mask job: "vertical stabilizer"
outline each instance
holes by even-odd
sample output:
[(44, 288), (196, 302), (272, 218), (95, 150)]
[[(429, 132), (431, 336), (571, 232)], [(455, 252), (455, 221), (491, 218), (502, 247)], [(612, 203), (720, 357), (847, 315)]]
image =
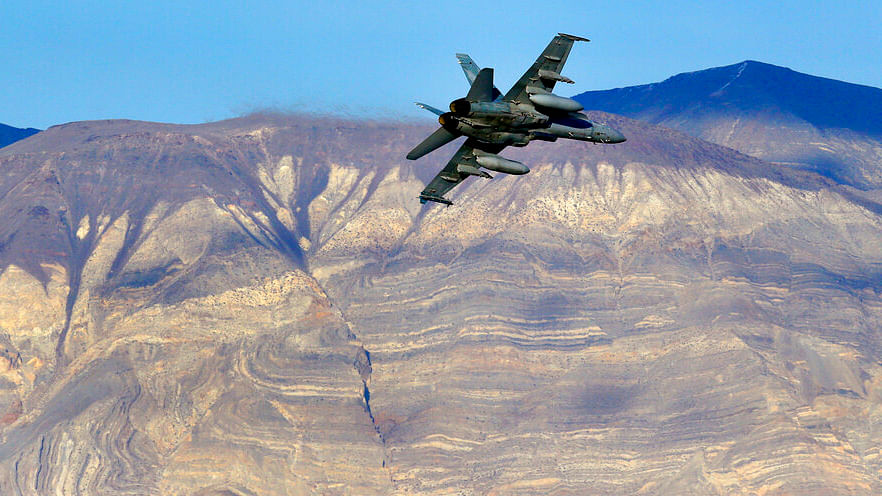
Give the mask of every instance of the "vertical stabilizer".
[(465, 99), (472, 102), (489, 102), (494, 100), (493, 83), (493, 68), (483, 68), (477, 75)]
[(473, 83), (478, 74), (480, 70), (478, 66), (471, 58), (468, 54), (458, 53), (457, 52), (456, 56), (467, 79), (470, 85)]

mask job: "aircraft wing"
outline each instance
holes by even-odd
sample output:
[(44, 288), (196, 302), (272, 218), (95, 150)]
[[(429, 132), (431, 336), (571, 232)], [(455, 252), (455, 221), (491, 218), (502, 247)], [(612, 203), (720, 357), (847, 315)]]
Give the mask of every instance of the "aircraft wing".
[(585, 38), (559, 33), (552, 40), (535, 62), (503, 97), (503, 101), (514, 102), (526, 102), (528, 98), (527, 91), (528, 86), (538, 87), (551, 92), (557, 81), (572, 83), (573, 81), (560, 75), (572, 47), (575, 41), (590, 41)]
[(483, 143), (470, 137), (459, 149), (441, 171), (434, 177), (420, 194), (420, 202), (433, 201), (449, 205), (453, 202), (443, 197), (447, 192), (471, 175), (476, 175), (487, 178), (492, 176), (481, 170), (474, 154), (475, 149), (494, 154), (504, 149), (506, 145), (499, 145)]

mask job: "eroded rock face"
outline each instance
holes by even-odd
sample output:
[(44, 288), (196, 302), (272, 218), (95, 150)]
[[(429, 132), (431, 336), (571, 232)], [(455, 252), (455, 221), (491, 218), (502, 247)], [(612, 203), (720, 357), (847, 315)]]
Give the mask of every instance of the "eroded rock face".
[(504, 154), (531, 165), (529, 176), (473, 179), (450, 193), (455, 206), (420, 205), (415, 196), (448, 157), (447, 148), (415, 163), (401, 158), (430, 128), (310, 118), (263, 116), (198, 126), (177, 126), (121, 121), (79, 123), (57, 127), (1, 152), (0, 241), (0, 377), (0, 487), (4, 494), (180, 494), (635, 494), (873, 494), (882, 490), (879, 478), (882, 324), (882, 206), (820, 176), (780, 168), (675, 132), (597, 113), (629, 137), (624, 145), (539, 144)]
[[(370, 360), (346, 321), (305, 267), (293, 234), (272, 210), (257, 207), (272, 202), (274, 192), (257, 177), (258, 165), (249, 163), (246, 174), (232, 167), (238, 158), (218, 159), (241, 150), (229, 140), (254, 140), (251, 129), (212, 142), (193, 133), (169, 132), (170, 127), (147, 125), (148, 130), (115, 137), (121, 123), (94, 123), (81, 125), (99, 132), (58, 145), (63, 151), (27, 152), (2, 158), (12, 171), (21, 171), (3, 207), (10, 222), (5, 223), (0, 300), (3, 347), (3, 442), (0, 448), (0, 487), (4, 494), (176, 494), (193, 492), (251, 494), (332, 493), (343, 488), (358, 494), (383, 493), (391, 489), (382, 442), (365, 403), (365, 385), (370, 379)], [(46, 221), (33, 221), (28, 210), (38, 209)]]

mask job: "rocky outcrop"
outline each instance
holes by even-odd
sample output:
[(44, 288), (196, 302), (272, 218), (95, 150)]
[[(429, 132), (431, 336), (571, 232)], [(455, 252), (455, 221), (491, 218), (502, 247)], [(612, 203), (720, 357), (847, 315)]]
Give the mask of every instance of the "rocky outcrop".
[(0, 250), (1, 409), (0, 486), (5, 494), (77, 493), (322, 494), (873, 494), (879, 492), (882, 325), (882, 206), (816, 174), (784, 169), (672, 131), (604, 114), (592, 115), (623, 130), (630, 140), (614, 147), (572, 143), (539, 144), (503, 153), (531, 165), (528, 176), (470, 180), (451, 193), (454, 206), (420, 205), (415, 196), (448, 156), (445, 149), (415, 163), (401, 158), (428, 130), (423, 127), (300, 117), (260, 116), (195, 127), (120, 121), (77, 123), (49, 130), (0, 152), (2, 180)]
[[(382, 441), (367, 411), (364, 390), (371, 372), (361, 343), (313, 277), (306, 273), (291, 231), (276, 231), (273, 213), (260, 210), (262, 183), (238, 179), (233, 165), (217, 159), (216, 145), (197, 135), (168, 132), (162, 127), (135, 135), (83, 136), (85, 148), (54, 152), (27, 152), (2, 158), (10, 171), (23, 166), (3, 205), (6, 216), (0, 289), (4, 346), (3, 441), (0, 451), (0, 485), (4, 494), (144, 494), (217, 493), (252, 494), (333, 493), (343, 487), (357, 493), (384, 493), (390, 487)], [(116, 122), (82, 126), (117, 132)]]

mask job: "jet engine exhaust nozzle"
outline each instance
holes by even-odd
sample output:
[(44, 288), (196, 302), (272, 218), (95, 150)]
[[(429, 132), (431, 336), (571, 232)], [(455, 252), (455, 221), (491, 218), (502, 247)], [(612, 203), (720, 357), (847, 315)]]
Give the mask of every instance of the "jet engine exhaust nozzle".
[(452, 113), (458, 116), (468, 116), (471, 112), (471, 104), (468, 100), (464, 99), (453, 100), (450, 104), (450, 109)]

